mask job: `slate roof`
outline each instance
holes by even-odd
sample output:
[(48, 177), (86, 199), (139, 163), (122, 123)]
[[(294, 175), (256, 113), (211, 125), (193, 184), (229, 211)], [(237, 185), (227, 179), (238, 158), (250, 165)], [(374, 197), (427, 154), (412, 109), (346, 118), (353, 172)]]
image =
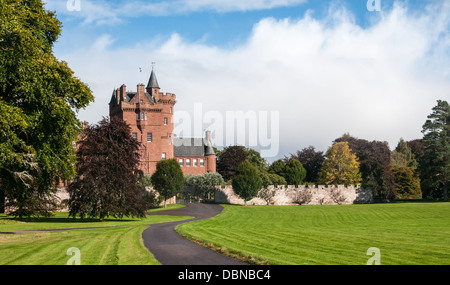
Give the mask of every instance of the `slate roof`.
[(206, 139), (202, 138), (180, 138), (176, 137), (173, 142), (174, 144), (174, 157), (201, 157), (207, 155), (215, 155), (214, 151), (210, 143)]
[(160, 88), (155, 74), (153, 70), (152, 69), (151, 75), (146, 88), (148, 89), (153, 88)]

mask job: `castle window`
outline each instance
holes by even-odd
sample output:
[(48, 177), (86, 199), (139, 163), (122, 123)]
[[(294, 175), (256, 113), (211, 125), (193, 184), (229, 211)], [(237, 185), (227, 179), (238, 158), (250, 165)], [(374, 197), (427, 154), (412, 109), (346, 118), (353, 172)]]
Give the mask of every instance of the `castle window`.
[(200, 159), (200, 166), (203, 167), (204, 165), (204, 159)]
[(186, 159), (186, 166), (189, 167), (191, 166), (191, 159)]
[(168, 123), (168, 119), (166, 118), (164, 118), (164, 125), (167, 125)]
[(141, 113), (141, 119), (144, 120), (145, 120), (145, 118), (144, 113)]
[(196, 167), (198, 166), (198, 159), (193, 159), (193, 166)]
[(166, 158), (166, 153), (162, 153), (162, 159), (165, 160)]
[(180, 158), (179, 161), (180, 166), (184, 166), (184, 159)]
[(147, 133), (147, 142), (152, 142), (152, 133)]
[(135, 133), (132, 133), (132, 137), (137, 140), (137, 133), (133, 132)]
[(137, 120), (140, 120), (140, 113), (137, 113)]

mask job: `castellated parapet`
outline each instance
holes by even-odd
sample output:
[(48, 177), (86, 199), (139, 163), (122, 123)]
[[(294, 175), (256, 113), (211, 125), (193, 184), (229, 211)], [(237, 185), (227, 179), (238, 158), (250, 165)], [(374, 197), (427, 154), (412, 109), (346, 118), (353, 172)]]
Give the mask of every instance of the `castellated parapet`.
[[(373, 203), (373, 194), (371, 188), (363, 188), (359, 186), (332, 185), (328, 186), (320, 185), (316, 186), (312, 185), (299, 185), (298, 187), (290, 185), (288, 186), (270, 186), (266, 188), (272, 192), (273, 197), (264, 199), (259, 197), (254, 198), (246, 203), (249, 205), (325, 205), (348, 204), (364, 204)], [(215, 191), (215, 203), (243, 205), (245, 204), (244, 200), (242, 199), (234, 193), (232, 186), (225, 186), (224, 188), (218, 187)]]

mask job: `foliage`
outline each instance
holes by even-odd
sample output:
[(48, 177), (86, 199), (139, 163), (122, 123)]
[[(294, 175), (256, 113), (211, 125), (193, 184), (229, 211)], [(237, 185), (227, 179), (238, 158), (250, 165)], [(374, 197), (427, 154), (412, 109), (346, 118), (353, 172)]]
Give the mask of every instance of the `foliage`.
[(271, 185), (275, 186), (276, 187), (284, 185), (287, 185), (287, 183), (284, 177), (271, 173), (264, 172), (260, 173), (262, 181), (263, 181), (263, 187), (266, 188)]
[(418, 199), (422, 198), (420, 184), (420, 180), (410, 168), (406, 167), (393, 167), (393, 173), (395, 177), (396, 183), (396, 199)]
[(244, 199), (246, 205), (248, 201), (257, 196), (258, 192), (262, 189), (262, 180), (259, 172), (257, 168), (248, 161), (246, 160), (238, 166), (237, 171), (236, 169), (236, 174), (233, 178), (232, 183), (234, 193), (243, 199)]
[(433, 111), (429, 116), (422, 129), (424, 136), (422, 140), (423, 146), (423, 158), (421, 162), (421, 172), (422, 190), (425, 198), (444, 199), (444, 201), (448, 201), (448, 191), (450, 176), (450, 106), (447, 101), (438, 100), (436, 106), (431, 110)]
[(304, 180), (306, 176), (306, 171), (302, 164), (297, 160), (292, 158), (291, 157), (286, 164), (284, 172), (284, 177), (288, 185), (292, 185), (297, 186), (303, 183)]
[(139, 171), (136, 172), (136, 173), (138, 177), (138, 181), (137, 181), (139, 186), (142, 187), (150, 187), (152, 186), (151, 181), (151, 175), (143, 173), (140, 169)]
[(391, 158), (391, 166), (396, 168), (401, 167), (407, 167), (414, 171), (415, 170), (416, 170), (418, 164), (411, 150), (403, 139), (401, 139), (398, 144), (396, 148), (392, 153)]
[(269, 166), (268, 171), (270, 173), (275, 174), (283, 177), (285, 176), (285, 172), (286, 162), (285, 162), (281, 159), (275, 161)]
[(75, 115), (77, 111), (85, 107), (94, 99), (89, 88), (76, 77), (65, 62), (58, 61), (52, 53), (52, 48), (61, 33), (61, 24), (57, 19), (55, 13), (45, 10), (42, 1), (29, 1), (11, 0), (2, 2), (0, 13), (0, 116), (0, 150), (0, 204), (5, 196), (11, 206), (17, 210), (12, 214), (18, 216), (49, 215), (51, 210), (51, 198), (54, 187), (62, 180), (72, 179), (75, 175), (75, 151), (72, 144), (77, 138), (81, 128), (81, 124)]
[(147, 206), (143, 198), (147, 197), (145, 189), (138, 185), (137, 169), (139, 161), (139, 143), (131, 135), (131, 129), (125, 122), (120, 119), (114, 117), (110, 119), (105, 118), (96, 125), (85, 127), (77, 152), (78, 161), (77, 166), (78, 177), (69, 185), (68, 190), (70, 197), (69, 201), (70, 217), (97, 217), (101, 220), (109, 216), (120, 218), (127, 216), (144, 217)]
[(243, 146), (228, 146), (222, 151), (218, 157), (217, 166), (217, 172), (220, 173), (225, 181), (232, 179), (236, 172), (237, 167), (244, 161), (245, 161), (247, 157), (246, 150)]
[(183, 188), (185, 181), (183, 173), (179, 164), (176, 159), (170, 159), (166, 160), (160, 160), (157, 164), (155, 173), (151, 176), (151, 181), (154, 188), (164, 199), (165, 209), (167, 206), (166, 201), (170, 198), (181, 192)]
[(372, 188), (374, 196), (375, 197), (384, 201), (395, 199), (395, 178), (392, 172), (390, 161), (391, 152), (387, 143), (386, 142), (374, 141), (370, 142), (366, 140), (355, 138), (347, 134), (335, 140), (335, 142), (341, 142), (346, 141), (353, 153), (355, 153), (358, 158), (360, 165), (360, 170), (362, 177), (362, 182), (368, 187)]
[(209, 199), (214, 193), (215, 188), (218, 186), (224, 186), (225, 183), (222, 177), (219, 173), (204, 173), (206, 174), (194, 175), (185, 175), (185, 182), (183, 192), (187, 193), (193, 196), (198, 196), (205, 199)]
[(273, 178), (280, 177), (284, 177), (285, 183), (280, 179), (276, 179), (278, 180), (277, 185), (293, 185), (297, 186), (303, 183), (306, 176), (306, 171), (302, 164), (296, 159), (291, 158), (286, 162), (281, 159), (275, 161), (270, 165), (268, 169), (268, 173), (274, 175), (278, 175)]
[(407, 145), (410, 149), (414, 157), (418, 163), (419, 164), (423, 157), (424, 153), (423, 148), (423, 144), (421, 139), (415, 139), (417, 140), (412, 140), (407, 142)]
[[(297, 159), (302, 164), (306, 171), (305, 181), (314, 183), (317, 182), (322, 164), (325, 159), (324, 155), (322, 151), (316, 151), (312, 145), (308, 147), (296, 152), (295, 154), (291, 154), (291, 158)], [(289, 158), (285, 158), (285, 161), (288, 161)]]
[(326, 155), (326, 159), (323, 164), (322, 169), (320, 173), (319, 179), (320, 183), (327, 185), (333, 184), (335, 185), (342, 184), (347, 185), (356, 184), (361, 181), (361, 174), (359, 170), (359, 164), (358, 160), (356, 156), (350, 149), (347, 142), (339, 142), (334, 144), (327, 150)]
[(261, 172), (267, 172), (268, 165), (267, 161), (263, 158), (261, 156), (259, 152), (253, 149), (249, 148), (245, 148), (246, 156), (246, 160), (247, 160), (252, 164)]

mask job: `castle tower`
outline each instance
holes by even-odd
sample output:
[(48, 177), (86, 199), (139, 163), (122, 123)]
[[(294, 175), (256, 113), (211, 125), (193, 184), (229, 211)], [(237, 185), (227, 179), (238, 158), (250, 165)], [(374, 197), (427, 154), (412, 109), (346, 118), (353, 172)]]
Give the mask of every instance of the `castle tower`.
[(141, 143), (141, 149), (140, 168), (144, 173), (153, 174), (156, 169), (156, 163), (163, 159), (169, 159), (173, 158), (177, 159), (184, 174), (201, 174), (209, 172), (216, 172), (216, 157), (211, 139), (211, 132), (207, 130), (205, 138), (184, 138), (176, 137), (173, 133), (174, 127), (173, 122), (174, 106), (176, 103), (176, 94), (164, 93), (160, 92), (160, 88), (153, 68), (147, 86), (143, 84), (137, 84), (137, 92), (127, 91), (127, 87), (123, 85), (119, 88), (114, 90), (109, 104), (110, 112), (110, 118), (114, 116), (123, 120), (130, 126), (133, 137)]
[(141, 143), (141, 154), (140, 169), (145, 173), (152, 174), (156, 169), (156, 163), (160, 160), (174, 158), (173, 139), (173, 118), (174, 106), (176, 103), (176, 95), (169, 93), (161, 93), (159, 85), (156, 78), (155, 72), (152, 70), (147, 86), (141, 83), (137, 85), (137, 91), (133, 92), (127, 91), (125, 84), (114, 91), (110, 102), (110, 117), (116, 116), (120, 118), (129, 124), (133, 137)]

